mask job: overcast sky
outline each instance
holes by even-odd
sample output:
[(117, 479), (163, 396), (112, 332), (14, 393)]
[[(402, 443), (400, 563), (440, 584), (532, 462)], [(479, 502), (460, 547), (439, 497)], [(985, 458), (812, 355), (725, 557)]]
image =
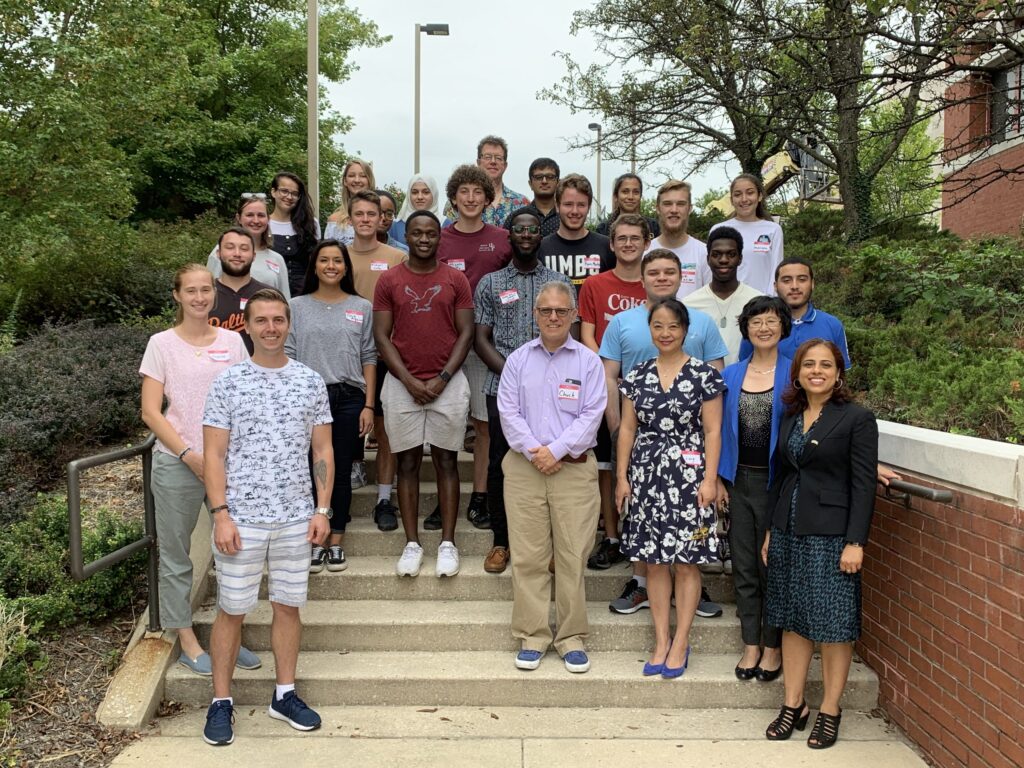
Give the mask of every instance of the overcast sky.
[[(560, 164), (563, 175), (579, 171), (595, 183), (596, 159), (592, 153), (567, 150), (567, 139), (593, 133), (586, 128), (590, 122), (600, 122), (600, 115), (571, 114), (568, 109), (537, 98), (539, 90), (555, 85), (565, 73), (564, 63), (553, 54), (566, 50), (584, 65), (596, 60), (595, 44), (588, 32), (572, 38), (569, 34), (573, 4), (547, 0), (523, 0), (503, 6), (448, 0), (415, 3), (404, 0), (389, 3), (349, 0), (349, 5), (377, 23), (382, 34), (393, 36), (392, 41), (377, 49), (358, 49), (353, 58), (360, 68), (347, 83), (327, 86), (328, 106), (355, 119), (354, 129), (340, 139), (346, 151), (372, 161), (378, 184), (395, 183), (403, 189), (413, 171), (414, 79), (414, 24), (449, 23), (450, 37), (421, 36), (421, 171), (436, 177), (442, 188), (452, 169), (462, 162), (475, 162), (476, 143), (491, 132), (505, 138), (509, 145), (509, 165), (504, 178), (509, 187), (530, 196), (527, 179), (528, 164), (536, 157), (551, 156)], [(683, 164), (669, 157), (658, 165), (659, 171), (638, 171), (645, 183), (645, 197), (652, 197), (657, 186), (667, 178), (663, 170), (679, 176)], [(724, 188), (733, 167), (691, 178), (695, 199), (710, 187)], [(608, 208), (614, 176), (629, 170), (627, 163), (603, 161), (600, 200)]]

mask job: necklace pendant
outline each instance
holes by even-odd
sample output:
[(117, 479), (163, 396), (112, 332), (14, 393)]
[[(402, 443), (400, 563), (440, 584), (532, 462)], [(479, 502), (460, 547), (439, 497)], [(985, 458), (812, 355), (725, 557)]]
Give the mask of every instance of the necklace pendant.
[(727, 319), (724, 317), (722, 317), (719, 322), (719, 327), (724, 329), (725, 328), (726, 328), (727, 323)]

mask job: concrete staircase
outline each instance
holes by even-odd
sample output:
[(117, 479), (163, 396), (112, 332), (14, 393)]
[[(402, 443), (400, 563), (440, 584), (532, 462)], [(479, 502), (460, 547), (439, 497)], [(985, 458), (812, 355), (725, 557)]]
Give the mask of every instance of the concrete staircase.
[[(390, 760), (361, 744), (346, 760), (357, 754), (376, 764), (431, 765), (528, 765), (526, 743), (531, 739), (620, 739), (632, 745), (625, 753), (603, 747), (590, 758), (582, 741), (565, 759), (534, 744), (537, 764), (619, 765), (630, 756), (674, 756), (662, 741), (689, 739), (706, 745), (709, 756), (719, 754), (718, 741), (749, 740), (759, 748), (780, 749), (764, 740), (763, 731), (783, 699), (782, 684), (737, 681), (732, 671), (741, 649), (730, 575), (704, 575), (711, 597), (726, 604), (723, 618), (695, 620), (692, 636), (693, 653), (687, 674), (675, 681), (641, 677), (641, 667), (653, 638), (648, 610), (626, 617), (608, 612), (607, 603), (619, 594), (630, 572), (625, 565), (586, 574), (592, 668), (586, 675), (570, 675), (552, 649), (538, 670), (524, 673), (512, 665), (516, 644), (509, 632), (512, 590), (510, 571), (498, 576), (483, 572), (482, 559), (491, 546), (491, 532), (475, 530), (464, 517), (471, 486), (465, 482), (456, 537), (462, 558), (460, 575), (442, 580), (432, 575), (439, 532), (422, 532), (421, 539), (427, 555), (419, 578), (398, 578), (393, 568), (405, 542), (403, 531), (378, 532), (370, 516), (377, 495), (374, 484), (356, 491), (345, 547), (350, 565), (345, 572), (312, 574), (298, 669), (299, 694), (325, 717), (319, 736), (398, 740), (415, 751), (422, 740), (431, 741), (422, 761)], [(259, 607), (246, 621), (242, 641), (263, 658), (261, 670), (236, 671), (234, 689), (239, 734), (249, 745), (229, 750), (245, 760), (277, 754), (288, 745), (313, 744), (320, 739), (301, 736), (264, 715), (274, 684), (274, 662), (270, 647), (270, 608), (263, 593)], [(175, 665), (166, 672), (166, 698), (186, 705), (183, 715), (158, 721), (167, 765), (180, 766), (183, 754), (198, 768), (211, 750), (198, 739), (211, 693), (210, 682)], [(848, 744), (870, 742), (884, 750), (874, 757), (883, 765), (921, 765), (892, 732), (864, 713), (877, 705), (878, 681), (870, 669), (855, 661), (845, 696), (844, 735)], [(420, 505), (422, 520), (434, 506), (433, 468), (425, 458)], [(194, 623), (205, 647), (215, 612), (212, 593)], [(812, 705), (820, 698), (821, 667), (814, 662), (807, 696)], [(137, 752), (147, 765), (165, 765), (153, 740), (149, 752)], [(708, 765), (739, 759), (745, 753), (726, 749)], [(471, 478), (471, 455), (460, 455), (460, 478)], [(114, 765), (134, 765), (135, 751), (128, 751)], [(309, 745), (310, 761), (291, 759), (293, 765), (318, 764)], [(449, 749), (449, 739), (468, 740), (461, 748)], [(799, 758), (811, 754), (801, 744)]]

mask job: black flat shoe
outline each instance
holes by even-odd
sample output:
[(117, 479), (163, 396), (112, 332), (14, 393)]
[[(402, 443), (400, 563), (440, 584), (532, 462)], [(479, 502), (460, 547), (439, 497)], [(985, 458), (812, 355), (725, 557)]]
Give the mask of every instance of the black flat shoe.
[(774, 670), (765, 670), (758, 666), (755, 670), (755, 675), (758, 681), (763, 682), (770, 682), (776, 680), (782, 672), (782, 664), (780, 663), (779, 667)]
[(758, 673), (760, 669), (759, 665), (761, 660), (761, 656), (759, 656), (758, 660), (753, 667), (745, 668), (738, 665), (734, 668), (736, 678), (742, 681), (748, 681), (754, 678)]

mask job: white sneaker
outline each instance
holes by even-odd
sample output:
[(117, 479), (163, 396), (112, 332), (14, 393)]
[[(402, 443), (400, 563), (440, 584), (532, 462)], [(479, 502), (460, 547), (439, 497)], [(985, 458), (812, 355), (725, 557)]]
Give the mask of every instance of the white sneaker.
[(401, 556), (396, 566), (396, 571), (399, 576), (408, 576), (413, 577), (417, 576), (420, 570), (423, 558), (423, 549), (417, 542), (408, 542), (405, 547)]
[(353, 462), (351, 473), (351, 488), (354, 490), (363, 487), (367, 484), (367, 480), (365, 462), (361, 461)]
[(458, 574), (460, 567), (459, 551), (453, 542), (443, 541), (439, 544), (436, 566), (436, 575), (439, 577), (446, 576), (451, 577)]

